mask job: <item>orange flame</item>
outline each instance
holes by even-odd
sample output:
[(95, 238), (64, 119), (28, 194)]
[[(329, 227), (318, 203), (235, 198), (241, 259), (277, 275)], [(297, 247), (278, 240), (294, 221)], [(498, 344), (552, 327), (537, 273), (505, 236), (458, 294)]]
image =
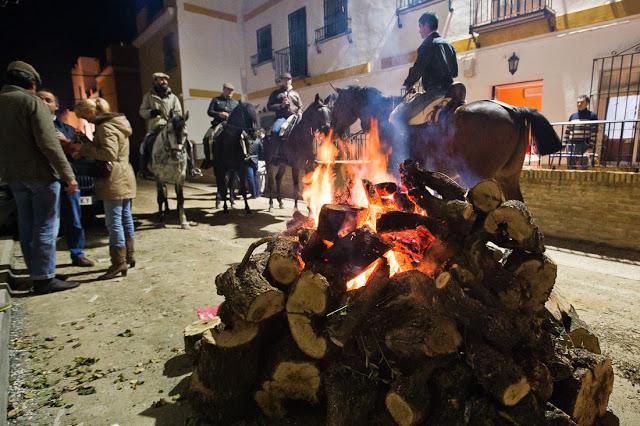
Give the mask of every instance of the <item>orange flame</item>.
[(332, 130), (327, 137), (323, 137), (320, 145), (318, 148), (318, 157), (320, 162), (311, 173), (307, 174), (304, 179), (305, 187), (302, 196), (309, 209), (317, 225), (320, 212), (323, 205), (332, 203), (334, 191), (334, 180), (333, 163), (336, 158), (338, 151), (332, 140)]
[(382, 263), (382, 259), (379, 258), (366, 268), (364, 271), (354, 278), (346, 283), (347, 291), (351, 291), (362, 287), (366, 285), (369, 279), (376, 271)]

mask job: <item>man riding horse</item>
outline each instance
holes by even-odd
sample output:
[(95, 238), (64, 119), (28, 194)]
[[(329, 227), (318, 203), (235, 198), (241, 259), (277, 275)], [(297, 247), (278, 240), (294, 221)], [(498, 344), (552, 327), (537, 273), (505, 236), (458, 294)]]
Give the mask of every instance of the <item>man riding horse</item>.
[(271, 141), (281, 156), (281, 145), (297, 122), (301, 116), (303, 111), (303, 107), (300, 95), (292, 88), (292, 77), (290, 73), (283, 73), (278, 80), (278, 88), (271, 93), (267, 105), (267, 110), (275, 112), (276, 116), (272, 129)]
[(206, 169), (212, 166), (212, 161), (211, 157), (212, 145), (213, 140), (222, 132), (222, 127), (227, 121), (231, 113), (238, 105), (238, 101), (232, 98), (235, 87), (230, 83), (223, 83), (222, 93), (218, 96), (213, 98), (210, 103), (206, 114), (212, 118), (211, 126), (203, 138), (203, 144), (205, 159), (200, 168)]

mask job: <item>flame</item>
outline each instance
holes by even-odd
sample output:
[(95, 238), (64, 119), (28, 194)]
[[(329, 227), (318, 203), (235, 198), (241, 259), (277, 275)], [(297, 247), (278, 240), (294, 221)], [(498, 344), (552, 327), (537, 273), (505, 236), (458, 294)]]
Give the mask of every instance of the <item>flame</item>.
[(322, 240), (322, 241), (327, 248), (331, 248), (334, 244), (334, 243), (328, 240)]
[(303, 193), (303, 199), (307, 205), (317, 225), (318, 224), (320, 211), (323, 205), (332, 203), (334, 191), (334, 175), (332, 162), (336, 159), (338, 151), (332, 140), (332, 130), (326, 137), (320, 136), (322, 140), (318, 150), (318, 157), (320, 162), (313, 171), (306, 175), (304, 179), (305, 187)]
[(380, 257), (370, 265), (361, 273), (357, 276), (351, 280), (349, 280), (346, 284), (347, 291), (351, 291), (362, 287), (366, 285), (369, 279), (382, 263), (382, 259)]
[(390, 278), (398, 273), (402, 272), (400, 264), (396, 258), (396, 253), (392, 250), (391, 250), (384, 254), (384, 256), (388, 262), (390, 270)]

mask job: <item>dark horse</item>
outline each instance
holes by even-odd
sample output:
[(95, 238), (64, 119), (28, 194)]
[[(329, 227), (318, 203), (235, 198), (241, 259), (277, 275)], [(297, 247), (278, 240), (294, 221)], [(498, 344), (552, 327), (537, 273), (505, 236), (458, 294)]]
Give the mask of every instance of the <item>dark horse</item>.
[(232, 172), (238, 173), (240, 184), (240, 192), (244, 200), (245, 210), (248, 214), (250, 210), (247, 200), (246, 182), (247, 172), (247, 157), (250, 143), (257, 138), (258, 124), (257, 114), (253, 104), (240, 102), (230, 115), (222, 133), (217, 137), (213, 145), (213, 160), (218, 192), (222, 199), (224, 212), (228, 213), (227, 200), (227, 182), (226, 177)]
[(292, 167), (292, 173), (294, 197), (294, 207), (297, 208), (299, 189), (299, 177), (300, 171), (307, 173), (313, 170), (315, 157), (314, 148), (315, 133), (320, 131), (326, 134), (330, 128), (331, 117), (329, 108), (320, 100), (320, 96), (316, 94), (315, 99), (304, 112), (300, 120), (291, 131), (287, 139), (283, 140), (271, 134), (264, 148), (267, 171), (267, 186), (269, 193), (269, 208), (273, 207), (274, 184), (273, 167), (277, 167), (275, 178), (276, 190), (275, 194), (281, 209), (283, 206), (281, 192), (281, 184), (287, 166)]
[(180, 225), (184, 229), (188, 229), (190, 225), (186, 218), (184, 207), (183, 185), (186, 177), (188, 160), (188, 146), (189, 142), (187, 138), (186, 125), (189, 116), (187, 111), (184, 118), (178, 115), (172, 115), (166, 124), (157, 135), (152, 148), (151, 159), (151, 168), (156, 182), (160, 224), (164, 225), (164, 214), (169, 211), (167, 184), (174, 184), (175, 188)]
[(332, 124), (337, 134), (342, 136), (359, 118), (364, 131), (368, 130), (372, 117), (379, 122), (381, 142), (402, 156), (421, 161), (426, 167), (449, 174), (465, 186), (470, 187), (483, 179), (494, 178), (500, 182), (508, 199), (522, 200), (519, 179), (531, 132), (539, 155), (547, 155), (561, 149), (560, 140), (547, 119), (534, 109), (513, 107), (486, 100), (477, 101), (462, 105), (450, 114), (446, 114), (441, 123), (418, 126), (397, 126), (388, 121), (394, 108), (401, 102), (401, 98), (383, 96), (379, 90), (370, 87), (350, 86), (344, 89), (338, 89), (332, 100)]

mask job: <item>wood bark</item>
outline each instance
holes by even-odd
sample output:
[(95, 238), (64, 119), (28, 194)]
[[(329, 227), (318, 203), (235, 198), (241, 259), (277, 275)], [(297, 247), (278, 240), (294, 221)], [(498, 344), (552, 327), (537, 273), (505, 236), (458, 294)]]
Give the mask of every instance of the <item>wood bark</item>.
[(416, 211), (416, 206), (414, 202), (410, 198), (407, 193), (401, 192), (397, 192), (394, 196), (394, 200), (396, 204), (399, 209), (405, 212), (412, 213)]
[(446, 239), (449, 235), (449, 229), (445, 222), (431, 217), (399, 211), (393, 211), (382, 214), (376, 221), (376, 229), (378, 233), (397, 232), (415, 229), (421, 226), (427, 229), (431, 234), (440, 239)]
[(196, 321), (185, 328), (184, 335), (185, 353), (189, 355), (195, 356), (197, 352), (196, 349), (196, 343), (200, 341), (202, 334), (206, 331), (214, 328), (221, 323), (221, 318), (217, 316), (211, 319), (205, 319)]
[(409, 188), (413, 188), (422, 186), (426, 186), (439, 193), (444, 200), (464, 200), (467, 189), (460, 185), (448, 176), (440, 172), (426, 171), (416, 162), (411, 160), (406, 160), (401, 164), (400, 169), (401, 177), (404, 184)]
[(382, 207), (383, 203), (382, 199), (378, 191), (376, 186), (370, 181), (362, 178), (362, 182), (370, 207), (375, 206)]
[(328, 340), (322, 331), (323, 319), (328, 307), (329, 285), (325, 277), (319, 274), (308, 271), (304, 271), (293, 287), (289, 296), (286, 307), (288, 321), (291, 334), (297, 345), (304, 353), (313, 358), (320, 359), (326, 356), (328, 349)]
[(443, 220), (449, 223), (450, 227), (456, 230), (457, 234), (461, 236), (467, 235), (471, 230), (476, 218), (476, 214), (472, 205), (465, 201), (457, 200), (452, 200), (448, 201), (438, 198), (431, 194), (428, 190), (420, 188), (414, 188), (409, 191), (409, 196), (414, 203), (421, 208), (426, 211), (428, 216)]
[(468, 200), (478, 212), (485, 213), (489, 213), (499, 207), (505, 200), (505, 196), (499, 183), (494, 179), (488, 179), (480, 182), (470, 189), (467, 195)]
[(484, 222), (484, 227), (485, 231), (492, 235), (495, 243), (500, 246), (511, 248), (519, 248), (536, 253), (544, 253), (544, 238), (542, 233), (533, 219), (532, 215), (523, 202), (515, 200), (510, 200), (503, 203), (499, 207), (488, 214)]
[(317, 228), (317, 233), (320, 240), (334, 241), (337, 237), (345, 235), (360, 227), (364, 222), (368, 214), (367, 209), (354, 207), (341, 204), (327, 205), (322, 206), (319, 216)]
[(339, 365), (335, 365), (323, 372), (323, 387), (327, 402), (327, 426), (340, 426), (363, 425), (368, 424), (368, 420), (375, 406), (379, 385), (377, 380), (354, 372), (346, 367)]
[(281, 285), (287, 286), (293, 283), (299, 276), (304, 264), (300, 256), (302, 248), (297, 238), (277, 237), (269, 243), (267, 250), (270, 254), (268, 261), (267, 268), (270, 276)]
[(425, 419), (431, 407), (430, 406), (431, 393), (428, 384), (434, 370), (431, 365), (427, 364), (417, 369), (413, 374), (399, 377), (393, 384), (390, 390), (385, 397), (385, 406), (397, 424), (401, 426), (411, 426), (422, 423)]
[(223, 295), (231, 308), (246, 321), (259, 322), (276, 314), (284, 309), (284, 294), (269, 283), (254, 265), (248, 264), (243, 270), (239, 269), (241, 265), (233, 265), (224, 273), (217, 276), (215, 280), (218, 294)]
[(541, 254), (527, 253), (520, 250), (514, 250), (508, 257), (505, 265), (505, 269), (513, 273), (521, 293), (520, 307), (526, 309), (536, 312), (543, 310), (554, 286), (557, 274), (557, 265), (548, 257)]
[(548, 402), (545, 407), (545, 418), (547, 426), (577, 426), (570, 416), (552, 404)]
[(387, 243), (367, 226), (363, 226), (336, 240), (334, 245), (327, 249), (323, 256), (324, 262), (330, 264), (335, 268), (341, 270), (345, 277), (352, 278), (359, 274), (372, 263), (393, 247)]

